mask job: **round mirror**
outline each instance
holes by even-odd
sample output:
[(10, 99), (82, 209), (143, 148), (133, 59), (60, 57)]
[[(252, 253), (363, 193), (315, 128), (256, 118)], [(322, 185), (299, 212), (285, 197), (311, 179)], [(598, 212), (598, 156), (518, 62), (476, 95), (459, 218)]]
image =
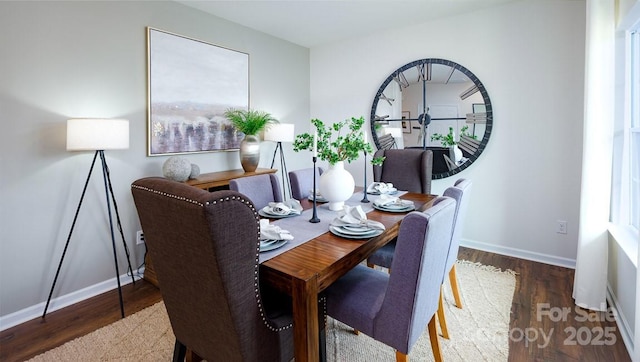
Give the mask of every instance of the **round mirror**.
[(464, 67), (452, 61), (431, 58), (414, 61), (398, 68), (382, 83), (375, 96), (371, 111), (370, 120), (373, 139), (378, 149), (401, 148), (417, 148), (433, 150), (433, 179), (444, 178), (455, 174), (466, 168), (476, 160), (483, 151), (491, 134), (493, 117), (490, 99), (484, 86), (474, 74)]

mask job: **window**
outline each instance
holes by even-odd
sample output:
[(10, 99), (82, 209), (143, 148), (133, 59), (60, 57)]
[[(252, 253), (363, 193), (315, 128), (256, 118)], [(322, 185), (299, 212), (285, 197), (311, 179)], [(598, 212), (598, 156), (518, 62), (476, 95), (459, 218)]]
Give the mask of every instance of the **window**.
[(629, 13), (621, 23), (616, 36), (615, 70), (616, 70), (614, 131), (613, 148), (613, 165), (611, 197), (611, 226), (609, 230), (620, 245), (624, 249), (631, 259), (638, 263), (638, 250), (639, 244), (637, 236), (640, 229), (640, 2)]
[(630, 193), (628, 210), (630, 215), (630, 223), (636, 230), (640, 229), (640, 33), (637, 29), (630, 33), (630, 71), (631, 75), (630, 94), (630, 128), (629, 132), (630, 146), (630, 154), (629, 158), (630, 166)]

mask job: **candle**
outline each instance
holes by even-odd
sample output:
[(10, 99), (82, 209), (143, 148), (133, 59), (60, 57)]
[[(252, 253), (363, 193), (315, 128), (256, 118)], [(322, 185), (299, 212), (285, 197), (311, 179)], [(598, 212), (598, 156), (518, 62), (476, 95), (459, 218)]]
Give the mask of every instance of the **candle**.
[(368, 143), (367, 132), (365, 131), (363, 131), (363, 135), (364, 143), (366, 144)]
[(313, 157), (317, 157), (318, 152), (317, 151), (317, 130), (314, 134), (313, 141)]

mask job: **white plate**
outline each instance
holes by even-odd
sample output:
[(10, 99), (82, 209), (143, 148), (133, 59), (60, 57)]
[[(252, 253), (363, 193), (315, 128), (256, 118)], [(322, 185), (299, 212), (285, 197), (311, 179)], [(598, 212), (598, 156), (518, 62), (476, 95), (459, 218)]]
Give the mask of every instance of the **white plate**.
[[(327, 200), (320, 196), (316, 196), (316, 202), (319, 203), (323, 203), (328, 202)], [(311, 193), (308, 197), (309, 202), (310, 201), (313, 201), (313, 196)]]
[(398, 212), (398, 213), (411, 211), (415, 210), (415, 206), (413, 205), (405, 205), (407, 206), (401, 205), (386, 206), (382, 206), (376, 205), (374, 202), (373, 206), (374, 208), (382, 211), (391, 212)]
[(260, 252), (264, 252), (274, 250), (281, 247), (289, 241), (286, 240), (278, 240), (274, 242), (266, 245), (267, 246), (260, 246)]
[(271, 211), (271, 207), (270, 206), (266, 206), (258, 211), (259, 215), (269, 218), (284, 218), (301, 215), (299, 214), (301, 213), (290, 213), (286, 215), (272, 213)]
[(363, 230), (356, 230), (347, 228), (343, 226), (339, 226), (331, 225), (339, 232), (343, 234), (349, 235), (360, 236), (367, 236), (376, 234), (376, 233), (379, 229), (368, 228)]
[(372, 229), (372, 233), (363, 234), (351, 235), (344, 232), (346, 230), (339, 227), (336, 227), (331, 225), (329, 226), (330, 232), (331, 232), (336, 235), (339, 236), (346, 238), (357, 239), (368, 239), (379, 235), (382, 234), (383, 230), (376, 229)]
[(371, 230), (371, 228), (363, 225), (340, 225), (342, 228), (358, 232), (365, 232)]
[(381, 193), (378, 191), (367, 191), (368, 194), (373, 195), (379, 195), (383, 194), (390, 195), (394, 195), (398, 193), (398, 190), (394, 188), (386, 192), (382, 193)]
[(271, 245), (278, 241), (277, 239), (271, 239), (267, 240), (261, 240), (260, 243), (260, 247), (261, 249)]

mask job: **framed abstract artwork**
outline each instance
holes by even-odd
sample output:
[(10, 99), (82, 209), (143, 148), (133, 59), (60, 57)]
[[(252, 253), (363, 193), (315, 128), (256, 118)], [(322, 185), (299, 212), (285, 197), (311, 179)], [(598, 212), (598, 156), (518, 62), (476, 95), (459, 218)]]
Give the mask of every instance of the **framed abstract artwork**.
[(243, 137), (224, 116), (224, 112), (230, 108), (241, 109), (249, 109), (249, 54), (218, 46), (201, 41), (148, 27), (147, 32), (147, 48), (148, 140), (148, 156), (204, 152), (238, 150)]

